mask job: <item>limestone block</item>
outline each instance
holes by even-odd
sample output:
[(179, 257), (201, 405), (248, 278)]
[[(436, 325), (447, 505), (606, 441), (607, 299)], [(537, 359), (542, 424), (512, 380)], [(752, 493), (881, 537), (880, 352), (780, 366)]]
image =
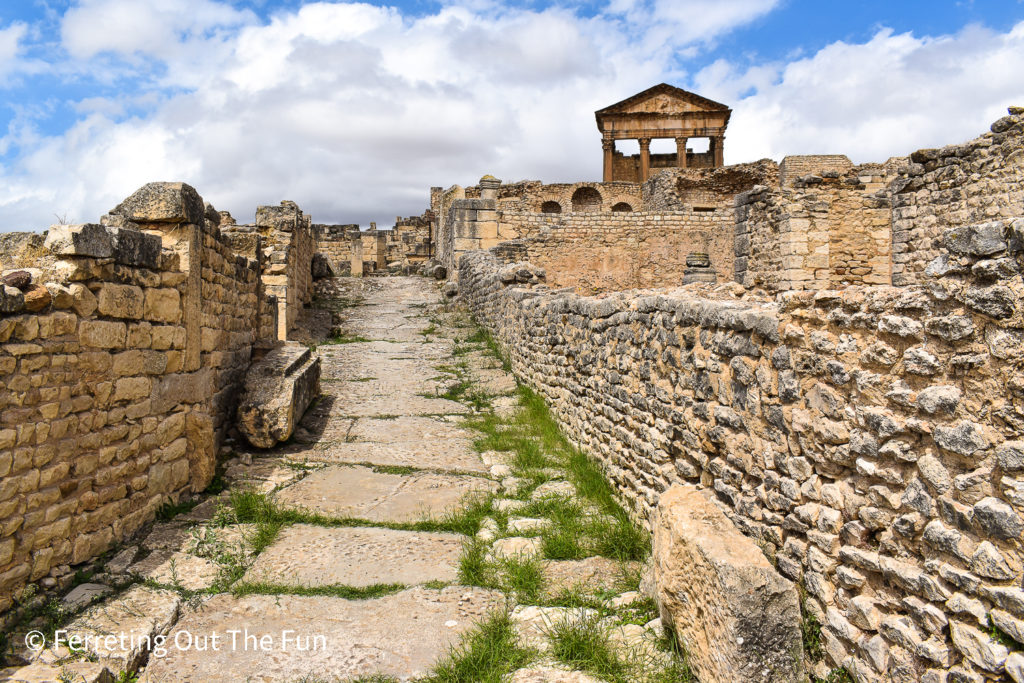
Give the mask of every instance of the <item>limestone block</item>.
[(312, 400), (319, 392), (320, 358), (303, 345), (294, 343), (287, 343), (277, 347), (251, 366), (246, 375), (244, 391), (238, 411), (238, 424), (241, 431), (252, 445), (262, 448), (272, 447), (278, 442), (288, 439)]
[(187, 184), (179, 182), (153, 182), (145, 185), (120, 203), (111, 213), (122, 216), (131, 221), (138, 223), (184, 223), (202, 225), (205, 217), (205, 208), (203, 200), (196, 190)]
[(157, 268), (160, 262), (161, 240), (159, 236), (149, 234), (127, 227), (113, 227), (94, 224), (82, 224), (80, 225), (55, 225), (50, 227), (44, 245), (53, 253), (59, 256), (72, 256), (98, 258), (113, 258), (119, 263), (150, 268)]
[(181, 311), (180, 293), (174, 288), (164, 288), (158, 289), (150, 288), (145, 291), (144, 315), (147, 320), (163, 322), (176, 322), (180, 319)]
[(138, 319), (142, 317), (144, 308), (144, 300), (141, 288), (135, 286), (110, 283), (105, 283), (100, 289), (98, 299), (98, 310), (101, 315), (112, 317)]
[(652, 525), (654, 537), (654, 574), (662, 618), (674, 626), (687, 651), (691, 665), (700, 680), (802, 681), (803, 663), (799, 600), (794, 584), (777, 574), (755, 542), (741, 534), (732, 523), (697, 487), (676, 484), (661, 496)]

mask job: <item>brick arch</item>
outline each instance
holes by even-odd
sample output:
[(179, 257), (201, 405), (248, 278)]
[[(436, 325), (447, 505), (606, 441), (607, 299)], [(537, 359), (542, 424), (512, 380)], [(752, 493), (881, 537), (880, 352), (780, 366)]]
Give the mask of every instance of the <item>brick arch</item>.
[(611, 210), (613, 212), (631, 212), (636, 211), (630, 203), (623, 201), (618, 201), (612, 205)]
[(540, 209), (541, 213), (548, 213), (555, 214), (562, 213), (562, 205), (558, 201), (552, 200), (547, 200), (542, 203)]
[(574, 191), (571, 198), (572, 208), (573, 212), (597, 212), (602, 210), (603, 198), (599, 190), (591, 186), (582, 186)]

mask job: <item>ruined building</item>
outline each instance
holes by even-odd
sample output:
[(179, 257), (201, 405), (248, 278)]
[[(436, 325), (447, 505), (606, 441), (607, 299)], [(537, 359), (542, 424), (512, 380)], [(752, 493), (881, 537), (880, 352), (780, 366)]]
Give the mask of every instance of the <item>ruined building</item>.
[[(795, 680), (805, 654), (787, 650), (801, 625), (820, 625), (819, 677), (840, 667), (858, 683), (1024, 681), (1024, 547), (1024, 108), (1013, 108), (975, 140), (858, 166), (842, 155), (791, 157), (723, 167), (720, 151), (729, 109), (665, 85), (598, 112), (603, 137), (711, 136), (711, 156), (605, 158), (605, 181), (551, 184), (482, 177), (478, 186), (430, 189), (430, 211), (381, 238), (342, 226), (317, 226), (292, 203), (260, 208), (253, 226), (235, 226), (185, 184), (156, 183), (143, 187), (95, 225), (55, 226), (47, 234), (4, 239), (0, 303), (0, 612), (30, 582), (70, 583), (75, 569), (146, 525), (162, 504), (204, 489), (214, 476), (218, 446), (235, 412), (242, 380), (253, 359), (292, 334), (313, 294), (311, 274), (316, 253), (358, 271), (435, 258), (451, 280), (443, 287), (469, 309), (507, 355), (517, 378), (545, 397), (569, 439), (601, 464), (620, 497), (656, 540), (650, 589), (685, 644), (701, 681)], [(745, 606), (786, 618), (770, 628)], [(702, 521), (685, 514), (702, 506), (715, 512)]]
[[(604, 182), (621, 181), (645, 183), (654, 171), (664, 168), (712, 168), (724, 165), (724, 138), (731, 112), (727, 106), (681, 89), (663, 83), (596, 112), (597, 127), (602, 136)], [(651, 140), (663, 138), (675, 140), (676, 154), (650, 154)], [(614, 148), (617, 140), (638, 140), (640, 154), (627, 157)], [(688, 148), (690, 141), (704, 137), (709, 145), (706, 152), (695, 152)]]

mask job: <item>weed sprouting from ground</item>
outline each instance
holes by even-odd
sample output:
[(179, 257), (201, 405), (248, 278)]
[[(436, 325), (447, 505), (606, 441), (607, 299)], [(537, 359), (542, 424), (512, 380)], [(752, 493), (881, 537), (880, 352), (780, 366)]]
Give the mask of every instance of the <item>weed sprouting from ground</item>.
[(617, 683), (628, 683), (630, 667), (626, 660), (620, 656), (610, 642), (607, 630), (596, 616), (582, 616), (573, 618), (556, 621), (546, 633), (552, 644), (552, 653), (557, 659), (573, 668), (595, 674), (603, 679)]
[(475, 628), (464, 635), (460, 644), (450, 650), (446, 656), (436, 665), (433, 675), (426, 680), (432, 683), (500, 683), (506, 675), (527, 665), (537, 657), (537, 653), (520, 645), (514, 624), (507, 609), (493, 613)]
[(402, 584), (375, 584), (368, 586), (333, 585), (313, 586), (302, 586), (261, 582), (242, 582), (235, 585), (232, 589), (232, 593), (237, 597), (255, 594), (276, 595), (288, 595), (312, 597), (320, 596), (341, 598), (352, 600), (362, 600), (382, 597), (396, 593), (407, 588)]

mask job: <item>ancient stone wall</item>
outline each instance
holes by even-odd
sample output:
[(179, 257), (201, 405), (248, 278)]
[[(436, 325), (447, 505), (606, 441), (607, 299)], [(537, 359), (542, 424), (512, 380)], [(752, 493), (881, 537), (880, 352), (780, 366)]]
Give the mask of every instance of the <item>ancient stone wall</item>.
[(735, 196), (758, 185), (774, 186), (778, 184), (778, 166), (773, 161), (765, 159), (756, 162), (711, 169), (672, 169), (653, 174), (642, 186), (642, 210), (650, 212), (662, 212), (689, 209), (728, 211), (731, 217)]
[(567, 292), (504, 286), (497, 274), (501, 264), (491, 252), (466, 253), (460, 260), (459, 295), (507, 352), (517, 375), (546, 397), (569, 436), (602, 463), (622, 496), (644, 520), (670, 485), (686, 482), (710, 489), (736, 526), (760, 543), (780, 572), (801, 584), (807, 594), (805, 610), (820, 620), (827, 666), (843, 666), (859, 681), (978, 681), (998, 676), (1021, 660), (989, 635), (991, 624), (1024, 643), (1024, 590), (1020, 587), (1024, 501), (1024, 365), (1024, 279), (1024, 219), (949, 231), (928, 287), (850, 286), (842, 290), (794, 291), (766, 301), (736, 286), (718, 286), (710, 299), (686, 288), (586, 298)]
[(202, 491), (212, 479), (219, 439), (236, 403), (241, 379), (262, 326), (259, 302), (263, 294), (259, 261), (234, 254), (231, 240), (205, 215), (202, 198), (187, 184), (153, 183), (142, 188), (104, 218), (107, 225), (53, 226), (46, 237), (46, 249), (54, 258), (47, 270), (32, 272), (37, 283), (0, 289), (0, 380), (6, 390), (0, 394), (0, 611), (9, 608), (17, 591), (28, 582), (69, 573), (71, 565), (91, 559), (151, 520), (158, 507), (188, 491)]
[(498, 213), (498, 234), (501, 239), (516, 239), (521, 253), (517, 260), (528, 260), (547, 271), (549, 284), (561, 287), (573, 287), (577, 292), (588, 294), (634, 288), (670, 286), (682, 283), (688, 254), (695, 252), (708, 253), (720, 280), (732, 280), (732, 207), (728, 211), (710, 212), (687, 210), (662, 213), (632, 212), (546, 214), (541, 213), (502, 211)]
[(1024, 108), (1010, 107), (1009, 115), (992, 124), (990, 132), (963, 144), (920, 150), (911, 155), (905, 174), (893, 184), (892, 257), (893, 284), (902, 285), (923, 282), (925, 268), (939, 253), (938, 240), (946, 229), (1001, 217), (1021, 215), (1024, 211)]
[(851, 168), (842, 176), (835, 172), (826, 172), (825, 176), (807, 175), (780, 188), (770, 189), (761, 185), (736, 196), (735, 242), (736, 280), (748, 287), (770, 290), (817, 289), (853, 284), (890, 284), (891, 212), (888, 184), (892, 179), (893, 167), (866, 165)]
[(284, 200), (277, 206), (261, 206), (257, 208), (255, 225), (225, 225), (224, 232), (232, 236), (250, 234), (259, 235), (261, 239), (260, 245), (263, 252), (263, 283), (267, 293), (275, 297), (278, 305), (277, 320), (277, 339), (285, 340), (294, 327), (303, 306), (311, 302), (313, 293), (312, 268), (312, 259), (317, 248), (311, 221), (294, 202)]

